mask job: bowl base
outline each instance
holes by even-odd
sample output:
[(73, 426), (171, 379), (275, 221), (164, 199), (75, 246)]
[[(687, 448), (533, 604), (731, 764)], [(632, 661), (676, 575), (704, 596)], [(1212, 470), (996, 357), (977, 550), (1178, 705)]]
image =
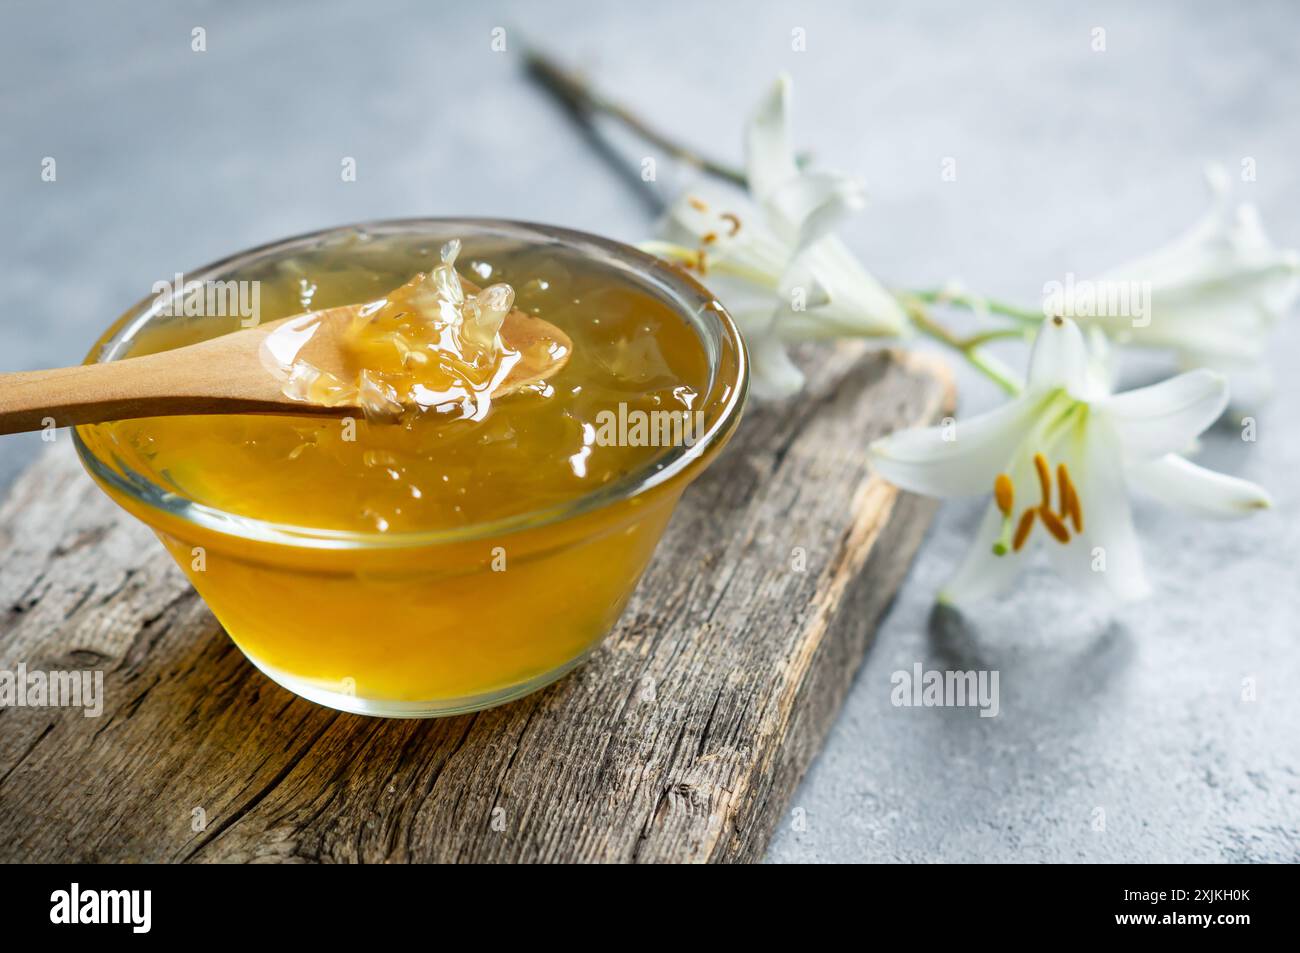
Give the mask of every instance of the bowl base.
[(246, 655), (255, 667), (273, 681), (290, 692), (322, 706), (350, 713), (375, 717), (416, 719), (452, 716), (474, 712), (512, 702), (554, 683), (585, 662), (595, 649), (595, 645), (564, 665), (529, 680), (494, 691), (476, 695), (426, 701), (408, 701), (371, 699), (344, 692), (331, 690), (272, 668)]

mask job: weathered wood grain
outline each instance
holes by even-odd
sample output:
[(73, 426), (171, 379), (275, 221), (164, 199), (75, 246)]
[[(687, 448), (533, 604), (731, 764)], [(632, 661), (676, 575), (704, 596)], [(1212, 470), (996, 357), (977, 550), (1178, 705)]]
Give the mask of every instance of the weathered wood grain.
[(0, 669), (96, 669), (105, 672), (105, 709), (97, 719), (72, 709), (0, 708), (0, 859), (7, 861), (751, 861), (759, 858), (844, 697), (866, 647), (928, 524), (932, 507), (869, 476), (865, 459), (867, 441), (898, 426), (932, 420), (951, 406), (951, 389), (933, 366), (847, 345), (818, 355), (817, 383), (796, 402), (751, 412), (725, 455), (685, 496), (650, 568), (617, 629), (590, 663), (548, 689), (508, 706), (467, 716), (427, 721), (385, 721), (337, 713), (296, 698), (259, 675), (235, 648), (146, 529), (120, 514), (80, 471), (66, 436), (15, 487), (0, 513)]

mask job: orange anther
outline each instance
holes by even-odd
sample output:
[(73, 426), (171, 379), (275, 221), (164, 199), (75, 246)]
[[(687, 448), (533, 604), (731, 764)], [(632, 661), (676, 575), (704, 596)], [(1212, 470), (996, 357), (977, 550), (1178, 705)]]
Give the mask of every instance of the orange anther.
[(1041, 502), (1043, 507), (1051, 507), (1051, 476), (1049, 466), (1045, 458), (1041, 453), (1036, 453), (1033, 460), (1039, 479), (1042, 498)]
[(1057, 515), (1048, 506), (1040, 506), (1039, 514), (1048, 530), (1060, 543), (1064, 544), (1070, 542), (1070, 533)]
[(1010, 517), (1014, 506), (1014, 486), (1009, 475), (1002, 473), (995, 478), (994, 489), (995, 500), (999, 509), (1005, 517)]
[(1035, 510), (1031, 508), (1025, 510), (1020, 519), (1013, 541), (1013, 549), (1018, 552), (1022, 549), (1030, 534), (1033, 527)]

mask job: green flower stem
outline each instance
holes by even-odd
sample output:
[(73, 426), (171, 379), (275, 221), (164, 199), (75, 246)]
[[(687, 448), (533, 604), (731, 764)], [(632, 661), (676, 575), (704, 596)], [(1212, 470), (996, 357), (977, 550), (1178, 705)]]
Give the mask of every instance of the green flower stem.
[(1023, 324), (1037, 326), (1043, 319), (1043, 313), (1017, 307), (1003, 302), (967, 293), (939, 290), (908, 291), (909, 296), (929, 304), (951, 304), (977, 313), (985, 311), (1012, 319)]
[[(998, 337), (1010, 336), (1003, 332), (990, 332), (970, 338), (961, 338), (933, 319), (916, 296), (904, 295), (899, 300), (908, 314), (914, 327), (923, 334), (956, 351), (973, 366), (996, 384), (1009, 395), (1015, 396), (1021, 393), (1022, 385), (1012, 372), (991, 356), (980, 351), (981, 344)], [(1018, 337), (1023, 333), (1017, 329), (1013, 334)]]
[(964, 342), (967, 346), (978, 347), (996, 340), (1013, 340), (1024, 341), (1029, 333), (1027, 328), (1005, 328), (986, 331), (965, 338)]

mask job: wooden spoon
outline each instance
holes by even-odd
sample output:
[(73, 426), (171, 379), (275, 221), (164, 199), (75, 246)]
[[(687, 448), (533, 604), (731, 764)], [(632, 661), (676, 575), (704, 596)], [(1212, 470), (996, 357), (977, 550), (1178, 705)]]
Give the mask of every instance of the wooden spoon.
[[(0, 434), (40, 430), (51, 420), (59, 427), (151, 416), (214, 414), (256, 414), (358, 416), (362, 410), (355, 404), (329, 406), (292, 399), (282, 392), (283, 383), (265, 364), (263, 344), (278, 329), (277, 341), (299, 338), (296, 357), (342, 378), (347, 374), (344, 335), (365, 303), (301, 314), (160, 353), (108, 362), (46, 370), (0, 374)], [(507, 314), (499, 331), (503, 345), (521, 356), (491, 391), (498, 398), (553, 375), (567, 363), (573, 343), (561, 329), (544, 320), (515, 309)], [(480, 288), (461, 277), (466, 294), (477, 294)]]

